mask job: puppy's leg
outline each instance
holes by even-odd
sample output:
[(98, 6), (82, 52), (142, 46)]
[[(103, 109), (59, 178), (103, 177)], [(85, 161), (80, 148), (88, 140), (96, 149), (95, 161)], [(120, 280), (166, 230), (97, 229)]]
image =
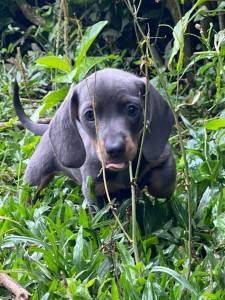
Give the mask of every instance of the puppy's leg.
[(95, 206), (98, 206), (95, 191), (95, 187), (96, 181), (98, 177), (100, 168), (101, 166), (98, 160), (93, 160), (90, 156), (89, 158), (84, 165), (80, 168), (82, 179), (82, 191), (84, 196), (84, 200), (82, 206), (84, 209), (88, 206), (91, 213), (96, 212)]
[(147, 185), (149, 190), (149, 192), (152, 196), (160, 198), (168, 198), (173, 192), (175, 188), (176, 182), (176, 169), (175, 160), (172, 154), (171, 154), (167, 160), (161, 165), (152, 169), (149, 176), (147, 181)]
[(39, 187), (39, 189), (43, 188), (54, 176), (56, 173), (60, 171), (60, 169), (59, 169), (51, 147), (47, 132), (43, 135), (43, 136), (35, 151), (29, 161), (26, 169), (24, 178), (30, 185)]

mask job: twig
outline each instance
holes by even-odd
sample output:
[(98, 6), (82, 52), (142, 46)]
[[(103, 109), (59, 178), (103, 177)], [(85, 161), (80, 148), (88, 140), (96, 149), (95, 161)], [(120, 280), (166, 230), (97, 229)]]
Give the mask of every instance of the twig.
[[(116, 213), (111, 200), (108, 189), (106, 176), (105, 167), (102, 154), (103, 152), (101, 143), (100, 143), (98, 126), (96, 112), (96, 100), (95, 102), (96, 97), (95, 94), (92, 96), (89, 89), (88, 82), (86, 81), (87, 86), (88, 90), (89, 96), (92, 100), (92, 105), (93, 109), (95, 126), (97, 141), (99, 149), (99, 158), (101, 163), (102, 169), (102, 173), (104, 186), (107, 200), (110, 205), (113, 215), (121, 229), (124, 234), (129, 242), (131, 243), (133, 242), (125, 230)], [(95, 77), (95, 87), (96, 85), (96, 75)], [(94, 94), (96, 89), (94, 87)]]
[(57, 17), (58, 21), (57, 23), (57, 27), (58, 31), (57, 29), (56, 40), (56, 55), (58, 55), (59, 50), (59, 46), (61, 34), (61, 24), (62, 14), (63, 6), (62, 8), (63, 4), (63, 0), (61, 0), (59, 6), (59, 12)]
[(67, 58), (69, 58), (68, 53), (68, 28), (69, 24), (68, 9), (68, 5), (67, 0), (62, 0), (62, 7), (64, 19), (64, 25), (63, 23), (64, 31), (64, 51)]
[[(148, 67), (146, 62), (145, 65), (145, 71), (146, 85), (146, 89), (144, 103), (144, 120), (143, 129), (140, 146), (139, 153), (136, 170), (135, 173), (135, 182), (137, 182), (139, 170), (140, 169), (140, 165), (142, 154), (144, 142), (146, 132), (147, 128), (147, 107), (149, 92), (149, 84)], [(146, 59), (148, 55), (146, 51)], [(147, 52), (147, 49), (146, 50)]]
[(136, 263), (139, 262), (139, 255), (137, 246), (136, 233), (136, 183), (133, 177), (132, 167), (132, 163), (133, 162), (129, 161), (129, 168), (131, 187), (131, 191), (132, 209), (132, 237), (134, 253), (135, 261)]
[[(163, 75), (160, 70), (154, 58), (154, 54), (149, 40), (144, 33), (139, 23), (138, 18), (129, 0), (124, 0), (124, 1), (128, 8), (134, 20), (134, 24), (136, 28), (135, 30), (139, 32), (144, 41), (146, 41), (146, 45), (151, 55), (153, 64), (159, 78), (159, 80), (165, 92), (166, 98), (167, 101), (169, 105), (174, 116), (176, 126), (178, 134), (179, 141), (181, 149), (182, 157), (183, 155), (185, 170), (184, 168), (185, 178), (185, 182), (187, 187), (188, 205), (188, 229), (189, 233), (188, 248), (188, 255), (189, 259), (188, 268), (188, 278), (189, 278), (191, 270), (192, 254), (191, 247), (192, 249), (192, 219), (191, 190), (189, 176), (189, 172), (187, 160), (184, 145), (182, 138), (182, 134), (179, 123), (177, 114), (171, 102), (166, 88), (166, 84), (163, 78)], [(179, 76), (178, 74), (177, 81), (177, 97), (178, 93), (179, 80)], [(138, 36), (137, 34), (137, 38), (138, 40)]]
[(14, 280), (8, 275), (6, 273), (0, 272), (0, 285), (2, 285), (16, 296), (16, 300), (27, 300), (31, 294), (21, 286)]
[(110, 252), (112, 260), (112, 262), (114, 270), (116, 281), (117, 287), (118, 285), (119, 292), (121, 296), (121, 298), (123, 294), (122, 289), (119, 278), (119, 269), (117, 264), (117, 260), (115, 248), (115, 243), (113, 239), (114, 229), (115, 228), (113, 228), (111, 236), (111, 243)]
[[(191, 186), (189, 178), (189, 171), (187, 159), (184, 145), (182, 137), (182, 133), (180, 127), (180, 126), (177, 115), (174, 111), (174, 116), (178, 134), (178, 137), (184, 162), (184, 166), (185, 166), (184, 170), (185, 178), (185, 182), (187, 190), (188, 202), (188, 255), (189, 259), (188, 266), (188, 273), (187, 277), (189, 278), (191, 272), (192, 254), (192, 200), (191, 202), (192, 197)], [(180, 79), (178, 74), (177, 81), (176, 99), (178, 97), (179, 89), (179, 85)], [(168, 98), (168, 94), (166, 93), (167, 98)]]
[[(140, 146), (137, 164), (135, 173), (135, 177), (133, 177), (132, 167), (132, 163), (130, 161), (129, 164), (129, 170), (131, 187), (131, 191), (132, 209), (132, 236), (134, 253), (136, 264), (139, 260), (139, 257), (137, 245), (136, 234), (136, 228), (137, 224), (136, 217), (136, 189), (138, 176), (142, 154), (145, 136), (147, 128), (147, 109), (149, 84), (148, 79), (148, 68), (146, 63), (145, 65), (145, 69), (146, 85), (146, 89), (144, 103), (144, 120), (143, 129)], [(146, 51), (146, 55), (147, 57), (147, 53)]]
[(23, 14), (31, 23), (36, 25), (37, 26), (43, 25), (45, 24), (45, 20), (41, 16), (36, 14), (36, 8), (30, 5), (27, 1), (23, 0), (15, 0), (16, 3), (19, 8)]
[(60, 272), (61, 278), (62, 280), (67, 293), (67, 296), (69, 300), (73, 300), (73, 297), (71, 293), (67, 279), (64, 273), (62, 271)]

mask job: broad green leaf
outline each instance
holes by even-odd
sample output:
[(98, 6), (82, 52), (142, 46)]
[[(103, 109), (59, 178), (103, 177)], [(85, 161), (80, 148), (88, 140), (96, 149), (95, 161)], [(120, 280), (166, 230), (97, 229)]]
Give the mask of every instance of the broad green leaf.
[(25, 153), (28, 154), (33, 150), (34, 150), (40, 140), (40, 137), (36, 136), (32, 139), (32, 141), (28, 143), (23, 146), (21, 146), (21, 150)]
[(215, 48), (218, 54), (224, 55), (225, 53), (225, 30), (223, 30), (219, 31), (216, 35), (215, 33), (214, 42)]
[(75, 59), (76, 64), (77, 72), (75, 76), (75, 80), (77, 80), (79, 76), (80, 72), (81, 64), (85, 57), (88, 50), (100, 32), (106, 25), (109, 22), (105, 21), (100, 21), (87, 29), (83, 37), (76, 50)]
[(225, 232), (225, 214), (224, 212), (222, 213), (215, 219), (213, 223), (214, 223), (215, 227), (216, 227), (221, 230), (224, 234)]
[(3, 131), (8, 128), (13, 127), (15, 123), (18, 119), (17, 117), (13, 118), (10, 118), (9, 121), (3, 122), (5, 123), (1, 126), (0, 127), (0, 131)]
[(198, 296), (198, 294), (197, 292), (187, 280), (181, 275), (175, 271), (169, 268), (160, 266), (156, 266), (151, 269), (151, 272), (156, 272), (165, 273), (172, 276), (175, 280), (176, 280), (185, 288), (197, 296)]
[(173, 33), (174, 43), (171, 55), (169, 59), (168, 66), (170, 69), (172, 62), (172, 61), (176, 54), (180, 51), (180, 55), (179, 56), (177, 66), (178, 64), (180, 65), (182, 60), (183, 60), (184, 39), (184, 35), (186, 31), (188, 24), (190, 16), (193, 10), (193, 8), (187, 12), (178, 22), (175, 27), (174, 26)]
[(199, 51), (201, 52), (197, 52), (193, 54), (193, 64), (203, 59), (207, 60), (212, 58), (216, 56), (217, 55), (216, 51)]
[(109, 282), (111, 282), (111, 278), (108, 278), (106, 279), (102, 282), (101, 283), (100, 287), (98, 288), (98, 292), (96, 300), (97, 299), (107, 299), (106, 296), (107, 293), (108, 295), (108, 290), (107, 288), (105, 292), (103, 292), (103, 290), (108, 283)]
[(85, 75), (95, 66), (101, 63), (107, 59), (108, 59), (108, 56), (103, 56), (99, 57), (85, 57), (85, 58), (81, 64), (80, 69), (79, 77), (79, 81), (84, 79)]
[(142, 295), (142, 299), (140, 300), (154, 300), (154, 297), (152, 289), (152, 285), (149, 279), (148, 279), (146, 283), (146, 285)]
[(114, 278), (113, 277), (111, 284), (112, 287), (111, 290), (112, 299), (115, 300), (120, 300), (118, 289)]
[(70, 63), (66, 57), (62, 58), (57, 56), (45, 56), (36, 60), (36, 63), (43, 66), (47, 68), (52, 68), (60, 70), (64, 72), (68, 73), (72, 71), (72, 67)]
[(214, 67), (214, 62), (210, 62), (208, 63), (207, 63), (202, 66), (198, 69), (198, 74), (202, 75), (209, 69)]
[(186, 208), (179, 199), (173, 196), (172, 195), (171, 202), (171, 206), (176, 217), (179, 223), (183, 225), (186, 228), (188, 228), (188, 217)]
[(23, 236), (11, 235), (9, 236), (7, 236), (4, 240), (0, 241), (0, 245), (4, 245), (10, 243), (16, 244), (21, 243), (30, 243), (34, 245), (41, 246), (43, 246), (45, 248), (49, 248), (49, 245), (46, 243), (40, 240), (35, 238)]
[(43, 99), (43, 103), (40, 112), (40, 114), (42, 114), (47, 110), (53, 107), (60, 102), (66, 97), (69, 88), (66, 86), (63, 87), (57, 90), (49, 92)]
[(39, 218), (46, 212), (50, 210), (50, 206), (46, 206), (44, 205), (40, 207), (35, 209), (34, 212), (34, 220), (38, 220), (38, 218)]
[(40, 300), (48, 300), (50, 295), (50, 293), (45, 293), (41, 298)]
[(198, 0), (188, 12), (178, 21), (173, 30), (174, 45), (173, 46), (172, 52), (169, 59), (168, 66), (170, 69), (173, 60), (175, 56), (178, 52), (179, 51), (178, 61), (177, 64), (177, 70), (181, 70), (183, 62), (184, 50), (184, 39), (188, 24), (190, 20), (191, 15), (195, 9), (206, 1), (207, 0)]
[(58, 83), (66, 83), (70, 84), (73, 83), (73, 79), (76, 73), (77, 73), (77, 69), (76, 68), (74, 69), (70, 72), (64, 75), (61, 75), (57, 76), (51, 80), (53, 81), (51, 82)]
[(84, 246), (83, 233), (83, 229), (82, 225), (79, 229), (76, 241), (76, 244), (73, 251), (73, 262), (76, 267), (76, 271), (78, 272), (82, 270), (82, 265), (84, 260), (83, 255)]
[(225, 118), (218, 118), (214, 119), (208, 120), (204, 127), (209, 130), (219, 130), (223, 128), (225, 128)]
[(206, 209), (207, 209), (211, 199), (211, 189), (208, 187), (207, 187), (201, 199), (197, 209), (196, 216), (198, 218), (201, 220), (203, 220), (203, 214)]
[(95, 284), (96, 278), (94, 278), (90, 280), (85, 284), (86, 289), (87, 288), (88, 288), (92, 286), (93, 286), (94, 282)]
[(94, 186), (94, 182), (92, 176), (87, 176), (86, 181), (86, 183), (88, 190), (89, 195), (91, 200), (95, 200)]
[(120, 254), (123, 264), (131, 266), (134, 266), (134, 260), (130, 253), (126, 248), (123, 243), (119, 242), (121, 243), (117, 243), (118, 251), (119, 249)]
[[(102, 209), (97, 212), (91, 219), (91, 227), (94, 228), (99, 227), (99, 222), (103, 216), (105, 216), (111, 208), (111, 206), (109, 205), (105, 205)], [(113, 222), (113, 220), (110, 221)]]
[(88, 221), (88, 217), (86, 212), (84, 208), (83, 210), (83, 207), (80, 207), (80, 211), (78, 212), (80, 212), (79, 217), (79, 224), (83, 226), (84, 228), (88, 228), (89, 223)]

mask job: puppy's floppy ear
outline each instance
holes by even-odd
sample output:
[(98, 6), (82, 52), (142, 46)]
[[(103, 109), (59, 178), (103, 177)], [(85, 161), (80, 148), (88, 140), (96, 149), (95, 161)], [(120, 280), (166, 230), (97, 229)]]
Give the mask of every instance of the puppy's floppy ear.
[(52, 121), (51, 121), (49, 129), (49, 136), (52, 148), (54, 153), (56, 157), (59, 161), (64, 167), (73, 168), (78, 168), (84, 163), (86, 156), (85, 148), (77, 127), (76, 122), (77, 117), (78, 113), (78, 95), (75, 86), (72, 86), (69, 91), (64, 101), (61, 105)]
[(174, 117), (172, 112), (167, 102), (163, 98), (160, 94), (153, 86), (149, 84), (149, 90), (147, 91), (148, 95), (147, 108), (147, 113), (148, 127), (145, 134), (145, 138), (143, 148), (143, 154), (147, 161), (157, 160), (162, 153), (170, 135), (171, 130), (174, 123)]

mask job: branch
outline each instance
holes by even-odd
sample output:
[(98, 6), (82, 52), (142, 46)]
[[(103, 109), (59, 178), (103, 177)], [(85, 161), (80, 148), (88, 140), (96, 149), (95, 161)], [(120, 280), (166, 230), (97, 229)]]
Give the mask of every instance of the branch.
[(35, 9), (34, 7), (33, 7), (24, 0), (16, 0), (16, 3), (22, 12), (25, 17), (33, 24), (37, 26), (43, 25), (45, 22), (45, 20), (40, 16), (36, 14)]
[(0, 272), (0, 284), (2, 285), (8, 290), (16, 296), (16, 300), (25, 300), (29, 299), (30, 293), (21, 286), (14, 280), (10, 277), (6, 273)]
[[(124, 0), (124, 1), (128, 8), (133, 18), (135, 30), (142, 38), (146, 42), (146, 46), (152, 58), (152, 61), (160, 82), (165, 92), (166, 99), (173, 113), (177, 130), (179, 142), (181, 149), (182, 156), (184, 161), (184, 167), (185, 181), (187, 189), (188, 211), (188, 236), (189, 234), (188, 241), (188, 272), (187, 277), (189, 278), (191, 272), (192, 256), (192, 198), (191, 183), (189, 173), (189, 169), (183, 140), (180, 126), (177, 113), (176, 112), (169, 97), (164, 76), (161, 70), (154, 59), (154, 54), (152, 50), (152, 47), (149, 41), (150, 39), (145, 34), (142, 29), (134, 7), (132, 5), (130, 0)], [(178, 73), (177, 80), (177, 85), (176, 98), (178, 95), (180, 78)], [(137, 35), (138, 42), (140, 46), (140, 42)]]
[[(110, 197), (108, 188), (107, 183), (105, 167), (103, 159), (103, 151), (99, 136), (98, 123), (97, 117), (96, 114), (96, 100), (95, 102), (96, 97), (95, 92), (96, 92), (94, 87), (94, 95), (91, 95), (91, 93), (89, 87), (88, 82), (86, 79), (86, 83), (88, 91), (88, 93), (91, 100), (92, 98), (92, 106), (94, 114), (94, 118), (95, 128), (97, 140), (97, 144), (99, 148), (99, 158), (102, 168), (102, 172), (104, 187), (105, 187), (106, 197), (111, 208), (112, 213), (117, 222), (121, 229), (124, 234), (129, 242), (132, 243), (132, 240), (127, 233), (122, 224), (120, 221), (119, 217), (118, 217), (115, 209), (113, 206), (112, 201)], [(95, 77), (95, 88), (96, 86), (96, 75)]]

